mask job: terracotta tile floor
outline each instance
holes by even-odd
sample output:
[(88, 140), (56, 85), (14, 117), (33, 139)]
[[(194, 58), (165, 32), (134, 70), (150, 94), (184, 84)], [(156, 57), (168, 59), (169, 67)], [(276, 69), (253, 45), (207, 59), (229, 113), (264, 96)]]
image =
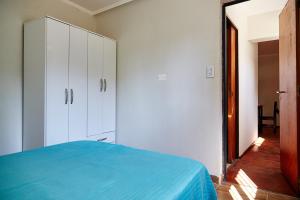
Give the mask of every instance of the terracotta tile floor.
[(226, 183), (218, 186), (216, 183), (215, 187), (218, 194), (218, 199), (221, 200), (295, 200), (299, 199), (299, 198), (277, 193), (270, 192), (263, 190), (257, 189), (259, 190), (254, 190), (254, 188), (247, 187), (243, 187), (238, 185)]
[(264, 128), (263, 132), (260, 136), (255, 145), (248, 151), (244, 155), (241, 159), (237, 161), (228, 168), (227, 173), (227, 181), (231, 183), (235, 183), (241, 185), (248, 186), (256, 188), (289, 195), (295, 196), (295, 194), (281, 173), (280, 166), (280, 149), (279, 132), (275, 134), (272, 133), (272, 129), (268, 128)]

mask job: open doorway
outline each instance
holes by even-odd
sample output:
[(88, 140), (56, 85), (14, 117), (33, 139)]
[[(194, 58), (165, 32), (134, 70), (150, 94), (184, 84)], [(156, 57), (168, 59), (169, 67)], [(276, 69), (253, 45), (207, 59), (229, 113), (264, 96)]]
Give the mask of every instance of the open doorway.
[(279, 84), (279, 40), (271, 40), (271, 41), (258, 42), (258, 121), (258, 132), (259, 136), (264, 137), (263, 133), (268, 132), (273, 132), (274, 136), (275, 134), (279, 144), (280, 140), (279, 133), (280, 120), (279, 119), (279, 96), (278, 92)]
[(298, 53), (299, 8), (297, 0), (252, 0), (250, 1), (233, 1), (223, 6), (223, 122), (224, 169), (225, 181), (253, 188), (254, 190), (261, 189), (292, 195), (299, 194), (300, 183), (299, 179), (300, 163), (299, 155), (300, 147), (300, 134), (298, 126), (300, 121), (299, 114), (299, 99), (300, 95), (299, 84), (300, 75)]

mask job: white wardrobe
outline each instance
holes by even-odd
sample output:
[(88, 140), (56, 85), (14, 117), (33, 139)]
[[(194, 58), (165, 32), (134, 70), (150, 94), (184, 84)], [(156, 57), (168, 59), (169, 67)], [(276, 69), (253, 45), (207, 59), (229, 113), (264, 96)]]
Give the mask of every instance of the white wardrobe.
[(69, 142), (83, 140), (94, 140), (104, 142), (115, 143), (116, 83), (116, 41), (49, 17), (44, 18), (25, 23), (24, 28), (24, 90), (23, 121), (23, 150)]

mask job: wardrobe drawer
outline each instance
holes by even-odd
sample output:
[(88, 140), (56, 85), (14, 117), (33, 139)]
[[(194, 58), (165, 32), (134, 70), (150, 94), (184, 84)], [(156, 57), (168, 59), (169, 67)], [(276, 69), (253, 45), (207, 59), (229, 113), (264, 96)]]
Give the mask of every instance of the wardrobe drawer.
[(114, 145), (115, 141), (115, 132), (107, 132), (109, 133), (98, 134), (100, 135), (91, 136), (87, 138), (89, 140), (102, 142), (111, 143), (113, 143)]

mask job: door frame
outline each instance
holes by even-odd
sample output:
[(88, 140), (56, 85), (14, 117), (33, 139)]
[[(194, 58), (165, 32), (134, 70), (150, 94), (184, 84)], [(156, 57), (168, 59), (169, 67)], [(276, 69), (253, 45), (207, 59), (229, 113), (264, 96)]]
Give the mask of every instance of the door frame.
[(228, 137), (228, 106), (227, 85), (228, 72), (227, 67), (227, 28), (226, 11), (226, 7), (245, 2), (250, 0), (234, 0), (234, 1), (222, 4), (222, 111), (223, 119), (222, 132), (223, 140), (222, 138), (223, 148), (223, 173), (224, 177), (223, 178), (226, 182), (227, 169), (228, 149), (228, 143), (227, 145)]
[[(236, 96), (235, 101), (235, 117), (236, 115), (235, 124), (235, 141), (236, 139), (235, 146), (235, 159), (239, 158), (239, 58), (238, 60), (239, 52), (239, 42), (238, 40), (239, 34), (238, 30), (233, 22), (226, 16), (226, 29), (227, 27), (227, 26), (231, 26), (236, 32), (236, 40), (235, 44), (236, 56), (235, 60), (236, 66), (235, 72), (236, 76), (235, 82), (236, 87), (235, 92), (234, 90)], [(227, 49), (227, 33), (226, 36), (226, 67), (225, 67), (227, 72), (226, 77), (228, 81), (228, 76), (229, 74), (228, 72), (227, 61), (229, 51), (228, 53)], [(230, 137), (229, 139), (228, 135), (228, 116), (227, 118), (227, 138), (226, 143), (229, 144)], [(226, 92), (226, 97), (228, 101), (228, 92)], [(228, 150), (229, 146), (227, 146), (227, 156), (228, 154)], [(227, 80), (226, 83), (226, 89), (228, 89), (227, 86)], [(228, 105), (227, 103), (227, 107), (228, 109)]]

